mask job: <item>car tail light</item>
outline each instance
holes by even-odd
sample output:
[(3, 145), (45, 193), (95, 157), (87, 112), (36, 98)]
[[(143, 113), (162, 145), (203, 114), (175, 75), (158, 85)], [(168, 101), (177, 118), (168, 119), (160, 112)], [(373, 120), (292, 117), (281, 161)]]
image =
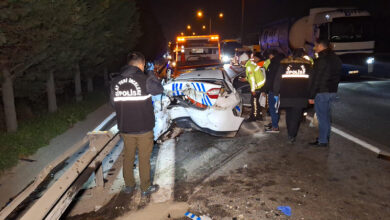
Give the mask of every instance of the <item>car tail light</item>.
[(213, 99), (217, 99), (219, 96), (220, 92), (220, 88), (214, 88), (212, 89), (211, 89), (207, 91), (207, 96), (208, 94), (209, 98)]

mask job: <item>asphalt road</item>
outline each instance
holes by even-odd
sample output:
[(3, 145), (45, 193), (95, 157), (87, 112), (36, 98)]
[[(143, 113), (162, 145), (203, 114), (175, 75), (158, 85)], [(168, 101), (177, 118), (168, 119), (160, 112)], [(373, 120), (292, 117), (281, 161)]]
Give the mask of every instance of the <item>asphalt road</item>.
[(340, 83), (339, 88), (339, 100), (334, 103), (333, 114), (333, 120), (334, 124), (355, 135), (366, 140), (372, 144), (377, 144), (386, 148), (383, 150), (390, 150), (390, 113), (390, 80), (380, 80), (361, 77), (359, 80), (351, 80)]
[[(347, 132), (352, 134), (384, 150), (390, 150), (390, 80), (365, 76), (362, 76), (356, 79), (346, 79), (340, 83), (338, 92), (339, 100), (333, 104), (333, 122), (335, 126), (342, 128)], [(376, 65), (374, 76), (385, 76), (390, 64), (386, 63), (381, 63), (381, 65)], [(230, 77), (233, 77), (237, 74), (227, 66), (224, 67)], [(250, 97), (243, 96), (244, 101)], [(240, 69), (236, 67), (235, 69), (239, 71)]]

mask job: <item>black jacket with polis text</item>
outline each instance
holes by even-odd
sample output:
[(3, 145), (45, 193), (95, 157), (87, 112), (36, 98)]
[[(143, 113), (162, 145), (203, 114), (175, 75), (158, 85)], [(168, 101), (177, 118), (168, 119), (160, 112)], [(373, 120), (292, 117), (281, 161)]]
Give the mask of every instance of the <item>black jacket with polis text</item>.
[(342, 68), (342, 63), (339, 57), (331, 50), (327, 49), (319, 53), (319, 57), (315, 60), (314, 65), (313, 75), (312, 82), (313, 82), (310, 90), (310, 98), (315, 98), (316, 94), (321, 93), (336, 93), (338, 89), (338, 85), (340, 80), (340, 75)]
[(311, 85), (312, 66), (310, 61), (303, 58), (293, 58), (289, 57), (282, 60), (280, 63), (279, 71), (274, 80), (273, 93), (280, 96), (280, 107), (300, 107), (304, 108), (308, 105), (309, 93), (310, 83)]
[(152, 131), (154, 127), (155, 121), (154, 111), (151, 96), (163, 93), (163, 88), (159, 81), (151, 71), (146, 74), (137, 67), (133, 66), (126, 66), (120, 70), (120, 75), (114, 78), (111, 83), (111, 102), (115, 108), (118, 126), (118, 128), (121, 133), (134, 134), (139, 134)]

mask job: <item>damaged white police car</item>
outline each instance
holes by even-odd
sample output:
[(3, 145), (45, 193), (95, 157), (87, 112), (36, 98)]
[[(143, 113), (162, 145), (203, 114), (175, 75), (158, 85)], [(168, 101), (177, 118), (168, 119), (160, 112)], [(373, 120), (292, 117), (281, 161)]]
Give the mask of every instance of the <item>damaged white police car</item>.
[(242, 102), (239, 94), (235, 89), (225, 71), (219, 68), (204, 68), (202, 69), (188, 70), (176, 78), (170, 80), (164, 84), (164, 94), (153, 98), (154, 102), (156, 121), (156, 125), (154, 131), (156, 140), (170, 128), (174, 124), (182, 128), (189, 128), (201, 131), (216, 136), (222, 136), (231, 137), (235, 136), (245, 118), (241, 118), (242, 110)]

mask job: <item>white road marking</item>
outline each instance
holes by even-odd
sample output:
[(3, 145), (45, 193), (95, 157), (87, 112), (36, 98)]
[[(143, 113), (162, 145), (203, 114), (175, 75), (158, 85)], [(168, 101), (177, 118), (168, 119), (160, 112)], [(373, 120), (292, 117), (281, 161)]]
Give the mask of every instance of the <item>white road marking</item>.
[(173, 199), (174, 186), (175, 178), (175, 149), (176, 143), (174, 139), (171, 139), (164, 142), (160, 145), (160, 149), (157, 158), (155, 172), (154, 180), (154, 184), (158, 184), (160, 186), (160, 190), (151, 196), (151, 201), (155, 203), (165, 202)]
[(361, 146), (377, 154), (380, 154), (382, 150), (362, 140), (351, 135), (346, 133), (343, 131), (332, 126), (331, 128), (332, 132), (333, 132)]
[[(389, 154), (377, 147), (373, 146), (373, 145), (366, 142), (343, 131), (339, 129), (332, 126), (331, 127), (331, 131), (361, 146), (379, 155), (384, 154)], [(306, 116), (307, 119), (312, 120), (314, 119), (310, 116)]]

